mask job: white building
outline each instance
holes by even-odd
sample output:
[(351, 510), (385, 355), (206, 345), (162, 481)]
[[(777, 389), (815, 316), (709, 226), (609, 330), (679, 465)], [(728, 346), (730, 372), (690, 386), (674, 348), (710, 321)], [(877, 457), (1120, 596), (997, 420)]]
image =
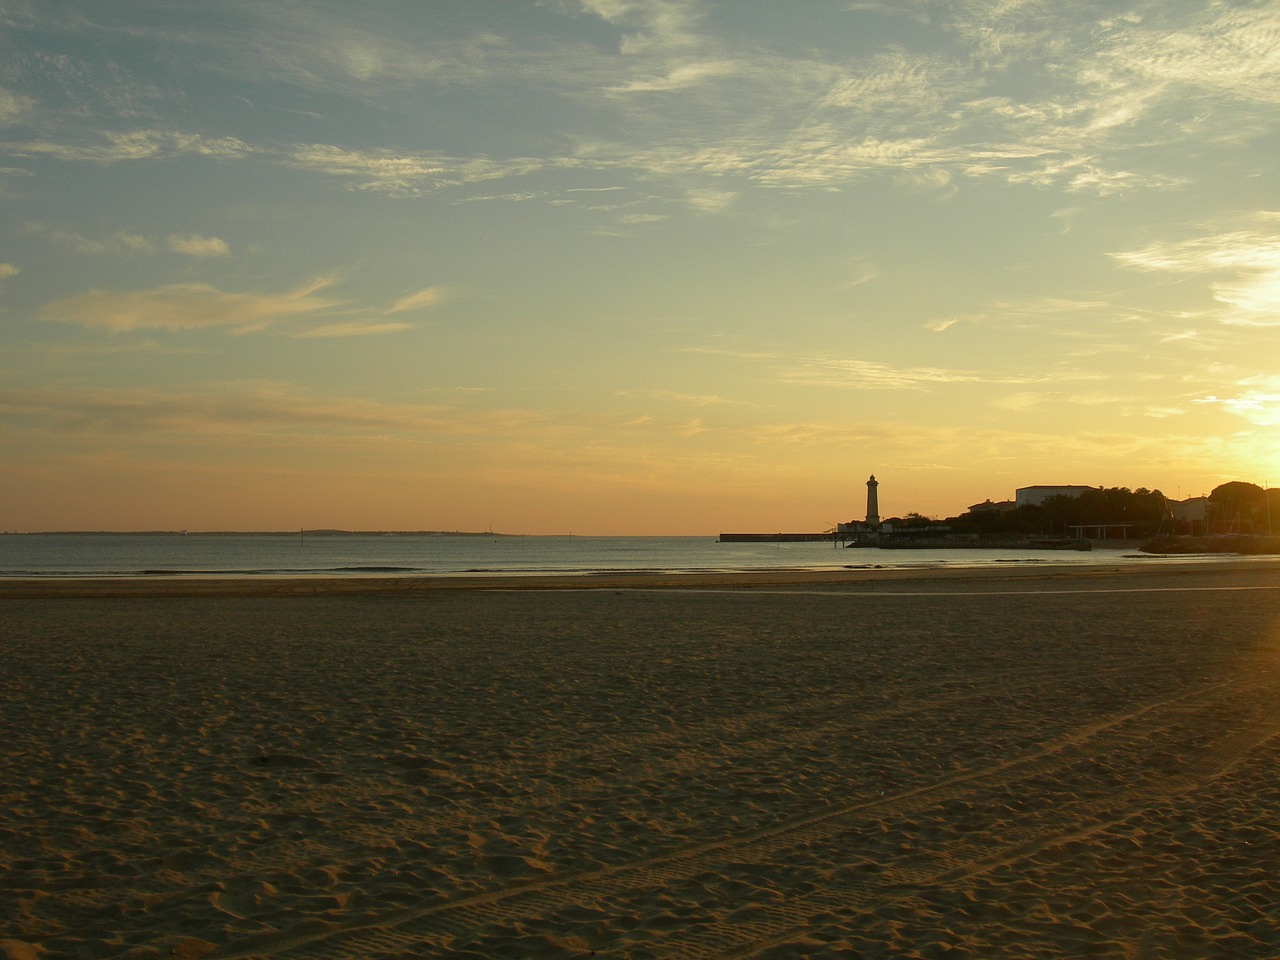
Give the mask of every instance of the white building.
[(1167, 504), (1177, 532), (1194, 535), (1198, 533), (1203, 534), (1207, 532), (1207, 518), (1211, 502), (1208, 497), (1201, 496), (1189, 498), (1185, 500), (1166, 500)]
[(1059, 496), (1078, 497), (1084, 492), (1095, 488), (1083, 485), (1067, 485), (1063, 486), (1041, 485), (1034, 485), (1016, 489), (1016, 506), (1021, 507), (1031, 505), (1038, 505), (1052, 497)]

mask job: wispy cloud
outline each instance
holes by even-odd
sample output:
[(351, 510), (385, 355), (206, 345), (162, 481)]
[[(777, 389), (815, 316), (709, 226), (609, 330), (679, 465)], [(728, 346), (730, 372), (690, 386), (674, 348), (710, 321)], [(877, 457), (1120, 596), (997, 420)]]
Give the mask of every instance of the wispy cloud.
[(147, 329), (177, 331), (225, 328), (237, 333), (259, 330), (279, 321), (327, 312), (340, 305), (340, 301), (315, 296), (335, 281), (331, 278), (321, 278), (299, 288), (281, 294), (267, 295), (224, 292), (208, 284), (173, 284), (150, 290), (123, 293), (95, 290), (53, 302), (44, 307), (40, 314), (41, 320), (72, 324), (113, 333)]
[(930, 367), (897, 367), (883, 362), (849, 358), (814, 357), (801, 359), (788, 365), (777, 374), (782, 382), (861, 389), (920, 389), (941, 384), (990, 382), (990, 378), (974, 371), (961, 371)]
[(1124, 42), (1109, 50), (1109, 59), (1118, 66), (1177, 86), (1183, 94), (1190, 90), (1204, 90), (1242, 100), (1274, 105), (1280, 103), (1280, 12), (1273, 5), (1239, 6), (1223, 4), (1206, 8), (1194, 22), (1168, 30), (1158, 12), (1150, 25), (1130, 24)]
[(17, 94), (0, 86), (0, 125), (20, 122), (32, 112), (35, 106), (35, 101), (28, 97)]
[(578, 0), (582, 9), (614, 25), (629, 31), (622, 38), (621, 49), (624, 54), (679, 51), (700, 44), (696, 29), (704, 5), (693, 0)]
[(391, 314), (420, 309), (433, 306), (441, 302), (446, 294), (444, 288), (434, 286), (424, 288), (401, 298), (384, 312)]
[(105, 340), (97, 339), (44, 345), (40, 350), (41, 355), (57, 362), (61, 366), (64, 361), (81, 359), (114, 358), (125, 356), (193, 356), (205, 352), (201, 348), (169, 342), (163, 343), (153, 339), (143, 338), (124, 340)]
[(396, 322), (357, 321), (331, 323), (320, 325), (291, 335), (299, 339), (332, 338), (370, 336), (401, 332), (412, 328), (412, 324)]
[(664, 75), (632, 80), (611, 89), (621, 93), (654, 92), (669, 92), (700, 84), (711, 78), (733, 75), (738, 69), (734, 62), (722, 60), (682, 63), (671, 67)]
[[(1090, 18), (1052, 16), (1039, 4), (1005, 4), (995, 8), (971, 3), (929, 12), (921, 20), (964, 39), (958, 56), (891, 48), (851, 63), (782, 55), (766, 49), (734, 59), (719, 56), (718, 40), (702, 33), (689, 4), (677, 32), (684, 61), (656, 57), (666, 46), (652, 41), (636, 48), (655, 56), (650, 69), (670, 71), (616, 85), (613, 89), (645, 90), (732, 76), (735, 83), (718, 103), (704, 88), (697, 148), (682, 147), (682, 137), (654, 137), (641, 151), (618, 142), (609, 151), (614, 161), (669, 176), (685, 173), (735, 174), (772, 186), (823, 185), (854, 181), (878, 172), (892, 172), (907, 187), (952, 185), (954, 176), (993, 176), (1039, 187), (1061, 186), (1072, 192), (1112, 195), (1139, 189), (1167, 189), (1183, 183), (1181, 175), (1152, 167), (1133, 150), (1188, 135), (1188, 130), (1167, 123), (1164, 115), (1184, 96), (1167, 77), (1141, 74), (1134, 67), (1169, 30), (1117, 19), (1100, 25)], [(648, 7), (609, 4), (606, 13), (615, 23)], [(728, 98), (751, 103), (758, 119), (747, 123)], [(1180, 76), (1190, 83), (1195, 70), (1188, 68)], [(1016, 64), (1020, 86), (1009, 83)], [(595, 159), (605, 158), (597, 143)]]
[(3, 394), (4, 406), (11, 416), (20, 416), (63, 428), (123, 431), (132, 433), (139, 430), (193, 431), (199, 434), (232, 432), (303, 425), (383, 429), (419, 426), (432, 420), (432, 409), (346, 398), (320, 397), (288, 384), (252, 381), (204, 384), (181, 390), (154, 388), (76, 388), (8, 389)]
[(688, 205), (699, 212), (708, 213), (719, 213), (729, 208), (739, 196), (737, 191), (721, 190), (709, 188), (692, 187), (687, 192), (686, 196)]
[[(705, 4), (672, 0), (586, 0), (543, 8), (543, 16), (575, 9), (615, 30), (615, 51), (549, 33), (504, 36), (492, 28), (441, 38), (410, 19), (394, 28), (378, 16), (355, 17), (337, 7), (249, 7), (182, 27), (138, 24), (104, 14), (97, 28), (108, 35), (146, 38), (189, 51), (196, 70), (216, 70), (382, 104), (464, 82), (479, 89), (533, 88), (604, 129), (624, 131), (611, 141), (582, 131), (573, 135), (590, 148), (547, 150), (545, 136), (528, 137), (529, 152), (453, 154), (385, 146), (357, 149), (337, 143), (268, 144), (159, 127), (77, 132), (8, 144), (11, 155), (99, 163), (192, 155), (225, 159), (256, 158), (347, 180), (356, 188), (402, 197), (573, 166), (693, 182), (711, 175), (723, 179), (715, 195), (729, 197), (746, 181), (769, 187), (827, 187), (887, 173), (904, 189), (955, 190), (963, 177), (996, 177), (1017, 184), (1102, 196), (1182, 185), (1186, 174), (1152, 165), (1150, 147), (1205, 135), (1213, 111), (1187, 120), (1187, 104), (1209, 96), (1255, 105), (1280, 101), (1280, 59), (1274, 42), (1280, 15), (1269, 8), (1233, 10), (1217, 4), (1193, 18), (1149, 9), (1146, 17), (1088, 18), (1030, 3), (915, 5), (851, 4), (844, 17), (906, 12), (933, 41), (911, 49), (895, 43), (853, 60), (764, 46), (742, 50), (707, 26)], [(689, 193), (695, 208), (714, 213), (727, 205), (708, 194)], [(27, 109), (13, 93), (0, 101), (0, 118)], [(681, 110), (660, 109), (653, 97), (679, 93)], [(944, 53), (943, 36), (961, 44)]]
[(22, 157), (44, 157), (67, 162), (86, 162), (105, 165), (127, 161), (193, 156), (230, 160), (245, 158), (255, 152), (247, 143), (235, 137), (210, 137), (173, 130), (135, 130), (123, 132), (96, 131), (75, 140), (33, 140), (8, 143), (7, 150), (11, 155)]
[(155, 243), (146, 236), (119, 230), (104, 237), (87, 237), (78, 232), (39, 222), (32, 222), (24, 225), (24, 232), (44, 238), (66, 249), (82, 255), (126, 254), (153, 253), (156, 249)]
[(202, 12), (200, 16), (185, 18), (137, 18), (104, 9), (78, 19), (73, 28), (106, 39), (130, 38), (176, 50), (197, 70), (332, 95), (375, 99), (424, 81), (459, 82), (485, 74), (502, 55), (503, 40), (490, 30), (476, 35), (440, 35), (435, 18), (417, 25), (410, 19), (371, 9), (354, 18), (347, 7), (317, 2), (303, 9), (282, 5), (249, 5)]
[(848, 269), (848, 277), (843, 286), (850, 289), (864, 285), (877, 279), (880, 275), (880, 269), (866, 257), (859, 256), (851, 259)]
[(1280, 377), (1270, 375), (1246, 378), (1238, 384), (1239, 392), (1232, 396), (1211, 395), (1195, 400), (1198, 404), (1217, 405), (1256, 426), (1265, 427), (1280, 427)]
[[(28, 234), (42, 237), (64, 248), (83, 255), (131, 254), (154, 253), (159, 249), (157, 242), (150, 237), (121, 230), (99, 237), (89, 237), (79, 232), (40, 222), (29, 222), (22, 229)], [(230, 255), (229, 246), (222, 239), (194, 234), (185, 235), (171, 234), (165, 239), (165, 247), (174, 252), (195, 257), (221, 257)]]
[(924, 328), (940, 334), (959, 324), (1029, 329), (1069, 336), (1077, 332), (1079, 323), (1082, 319), (1112, 317), (1117, 313), (1117, 307), (1102, 300), (1079, 300), (1061, 297), (1044, 296), (1022, 300), (994, 301), (979, 311), (929, 319), (922, 324)]
[(1253, 215), (1245, 226), (1213, 232), (1186, 240), (1154, 243), (1142, 249), (1112, 253), (1113, 258), (1125, 265), (1152, 272), (1209, 275), (1212, 296), (1224, 306), (1218, 317), (1223, 323), (1251, 326), (1280, 326), (1280, 213), (1265, 211)]
[(293, 383), (255, 380), (206, 382), (182, 388), (120, 388), (61, 385), (30, 388), (0, 387), (0, 421), (33, 429), (125, 437), (142, 446), (168, 442), (175, 436), (208, 440), (272, 436), (297, 440), (312, 437), (321, 444), (336, 436), (399, 439), (417, 444), (425, 437), (528, 436), (533, 429), (554, 427), (547, 415), (532, 410), (472, 408), (390, 401), (317, 392)]
[[(671, 0), (582, 0), (575, 8), (615, 30), (616, 50), (570, 41), (553, 33), (504, 36), (494, 28), (443, 37), (409, 20), (394, 25), (377, 15), (355, 17), (337, 6), (311, 5), (305, 12), (280, 6), (250, 7), (183, 27), (101, 21), (105, 32), (157, 40), (189, 52), (200, 70), (218, 70), (327, 93), (379, 100), (426, 88), (463, 83), (492, 89), (509, 83), (533, 84), (568, 102), (604, 109), (611, 96), (622, 118), (635, 117), (644, 94), (700, 89), (699, 139), (718, 154), (756, 156), (761, 142), (814, 141), (820, 156), (838, 164), (824, 177), (815, 177), (820, 161), (795, 171), (786, 151), (773, 166), (776, 181), (832, 180), (849, 167), (836, 145), (851, 142), (929, 144), (915, 162), (941, 162), (962, 169), (1111, 190), (1143, 184), (1154, 171), (1118, 169), (1103, 149), (1150, 138), (1141, 121), (1202, 91), (1256, 103), (1280, 98), (1274, 40), (1278, 13), (1268, 7), (1237, 10), (1218, 4), (1193, 17), (1149, 7), (1145, 16), (1096, 18), (1064, 10), (1057, 16), (1041, 3), (849, 4), (843, 15), (907, 14), (934, 40), (945, 34), (961, 43), (956, 54), (942, 55), (939, 42), (908, 49), (894, 44), (851, 62), (825, 57), (817, 49), (786, 54), (765, 48), (740, 51), (706, 24), (706, 4)], [(86, 160), (193, 150), (152, 133), (79, 148), (27, 145)], [(213, 139), (198, 146), (215, 153), (243, 152), (247, 146)], [(1010, 170), (1008, 163), (1045, 155), (1044, 166)], [(1031, 94), (1013, 92), (1012, 75), (1030, 81)], [(636, 133), (654, 144), (655, 126), (645, 122)], [(1163, 137), (1180, 136), (1178, 128), (1162, 122)], [(665, 151), (676, 120), (667, 118)], [(759, 118), (746, 124), (743, 103)], [(776, 120), (795, 117), (789, 130)], [(569, 3), (543, 9), (575, 10)]]
[(1000, 397), (993, 401), (992, 405), (998, 409), (1019, 413), (1042, 408), (1050, 399), (1042, 393), (1022, 391)]
[(908, 367), (859, 358), (808, 356), (789, 356), (773, 352), (752, 352), (703, 347), (683, 350), (739, 360), (771, 368), (774, 381), (785, 383), (856, 389), (925, 389), (939, 385), (958, 383), (1040, 383), (1048, 377), (1002, 377), (971, 370), (958, 370), (936, 367)]
[(18, 275), (20, 269), (11, 263), (0, 263), (0, 280), (9, 278)]
[(723, 405), (746, 406), (755, 405), (748, 401), (728, 398), (718, 395), (692, 394), (675, 391), (657, 390), (641, 391), (619, 390), (617, 396), (625, 398), (640, 398), (700, 407), (719, 406)]
[(224, 257), (230, 255), (230, 249), (226, 242), (216, 237), (205, 237), (194, 234), (184, 236), (173, 234), (167, 238), (168, 248), (175, 252), (196, 257)]
[(547, 161), (531, 158), (516, 158), (498, 161), (478, 157), (464, 158), (439, 155), (406, 153), (389, 150), (362, 151), (321, 144), (299, 145), (290, 150), (285, 161), (288, 165), (332, 176), (350, 179), (357, 188), (406, 197), (418, 196), (443, 188), (527, 175), (548, 166)]

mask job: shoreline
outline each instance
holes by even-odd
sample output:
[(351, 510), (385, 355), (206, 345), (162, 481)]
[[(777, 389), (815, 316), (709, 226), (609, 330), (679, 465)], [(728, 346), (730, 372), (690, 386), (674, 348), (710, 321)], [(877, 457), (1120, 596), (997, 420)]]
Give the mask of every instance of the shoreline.
[(1041, 562), (978, 567), (924, 568), (857, 567), (838, 570), (795, 568), (726, 572), (611, 571), (576, 574), (459, 574), (416, 576), (255, 576), (155, 575), (50, 578), (28, 577), (0, 578), (0, 599), (39, 599), (177, 597), (225, 596), (236, 597), (386, 595), (432, 592), (620, 590), (769, 589), (791, 587), (857, 588), (876, 583), (984, 581), (1094, 581), (1104, 577), (1133, 578), (1214, 573), (1229, 574), (1261, 570), (1280, 574), (1280, 557), (1232, 557), (1194, 559), (1154, 557), (1143, 563), (1087, 565)]

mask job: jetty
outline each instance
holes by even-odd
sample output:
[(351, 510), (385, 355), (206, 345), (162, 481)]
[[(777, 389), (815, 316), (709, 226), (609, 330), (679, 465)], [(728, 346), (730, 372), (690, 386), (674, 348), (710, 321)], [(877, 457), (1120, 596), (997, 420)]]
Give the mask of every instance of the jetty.
[(838, 535), (832, 532), (818, 533), (721, 533), (718, 538), (720, 542), (823, 542), (835, 540)]

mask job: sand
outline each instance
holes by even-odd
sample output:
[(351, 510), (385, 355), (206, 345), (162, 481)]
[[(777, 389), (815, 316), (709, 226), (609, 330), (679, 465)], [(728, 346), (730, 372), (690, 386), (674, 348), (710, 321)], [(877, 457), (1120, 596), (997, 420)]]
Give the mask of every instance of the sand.
[(541, 581), (118, 581), (0, 584), (0, 957), (526, 958), (967, 957), (1263, 958), (1280, 954), (1280, 564), (1224, 561), (1203, 565), (1143, 565), (1142, 572), (1055, 569), (949, 576), (872, 574)]

